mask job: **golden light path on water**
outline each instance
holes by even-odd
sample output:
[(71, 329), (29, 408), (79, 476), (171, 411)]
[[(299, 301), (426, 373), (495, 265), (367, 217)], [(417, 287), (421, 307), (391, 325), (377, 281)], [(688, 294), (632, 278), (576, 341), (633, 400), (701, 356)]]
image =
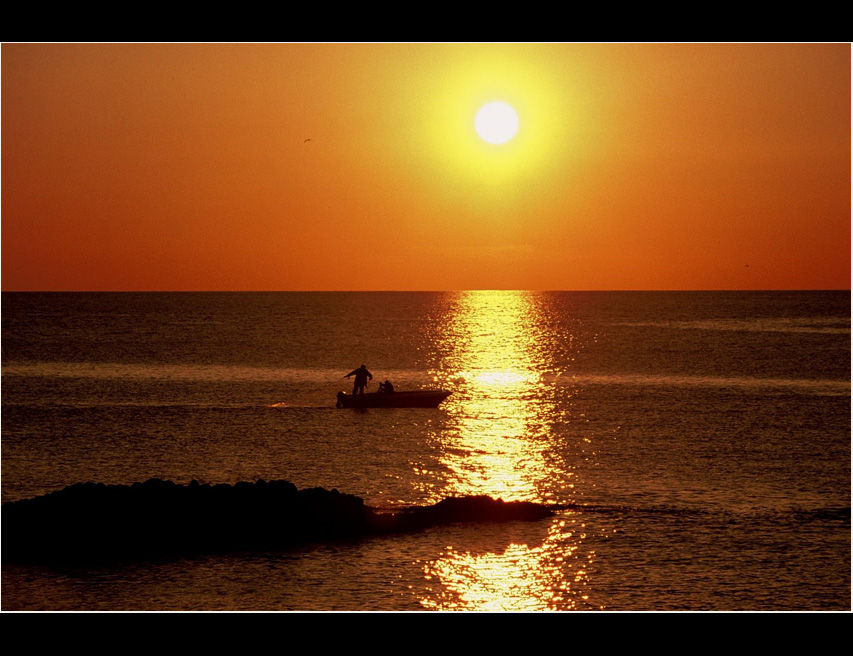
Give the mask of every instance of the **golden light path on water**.
[(437, 373), (456, 387), (447, 407), (456, 421), (454, 429), (446, 432), (443, 463), (452, 474), (450, 481), (453, 492), (459, 495), (487, 494), (508, 500), (537, 501), (548, 471), (545, 452), (551, 445), (540, 435), (544, 417), (537, 413), (543, 368), (537, 348), (534, 319), (529, 299), (521, 293), (465, 293), (447, 324), (449, 336), (452, 340), (452, 355), (443, 361), (443, 370)]
[[(556, 403), (562, 392), (553, 384), (561, 372), (555, 369), (553, 354), (569, 341), (549, 326), (542, 297), (528, 292), (462, 292), (440, 320), (439, 358), (433, 371), (437, 383), (454, 392), (445, 405), (451, 422), (433, 436), (440, 444), (440, 461), (446, 474), (445, 487), (435, 492), (435, 502), (446, 496), (486, 495), (506, 501), (544, 501), (567, 498), (573, 485), (573, 473), (560, 458), (555, 427), (567, 419), (565, 405)], [(537, 525), (538, 538), (522, 537), (494, 550), (472, 550), (465, 545), (448, 545), (441, 557), (423, 565), (430, 592), (420, 600), (423, 607), (439, 610), (564, 610), (584, 605), (588, 568), (595, 554), (582, 548), (584, 526), (579, 516), (566, 514)]]

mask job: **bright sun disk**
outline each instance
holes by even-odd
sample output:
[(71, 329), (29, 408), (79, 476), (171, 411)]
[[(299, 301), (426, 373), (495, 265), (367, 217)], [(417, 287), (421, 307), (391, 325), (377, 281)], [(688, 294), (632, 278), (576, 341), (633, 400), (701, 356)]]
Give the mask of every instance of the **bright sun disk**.
[(484, 141), (494, 144), (502, 144), (513, 138), (518, 130), (519, 122), (518, 116), (514, 109), (505, 102), (495, 101), (486, 104), (479, 110), (475, 118), (475, 128), (478, 134)]

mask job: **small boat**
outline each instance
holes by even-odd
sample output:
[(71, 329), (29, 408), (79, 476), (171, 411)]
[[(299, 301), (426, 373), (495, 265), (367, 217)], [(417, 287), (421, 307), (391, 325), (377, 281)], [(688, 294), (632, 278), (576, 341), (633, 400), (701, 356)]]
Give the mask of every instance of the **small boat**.
[(391, 393), (367, 393), (355, 395), (349, 395), (342, 391), (337, 394), (337, 407), (358, 408), (409, 408), (413, 407), (426, 408), (435, 408), (452, 393), (444, 390), (420, 390), (418, 391), (395, 391)]

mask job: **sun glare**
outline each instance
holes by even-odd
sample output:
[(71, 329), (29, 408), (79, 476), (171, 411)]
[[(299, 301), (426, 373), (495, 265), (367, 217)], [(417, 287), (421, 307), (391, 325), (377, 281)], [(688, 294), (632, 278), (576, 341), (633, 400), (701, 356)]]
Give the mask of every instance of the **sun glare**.
[(497, 144), (505, 143), (514, 137), (519, 127), (518, 115), (512, 107), (505, 102), (495, 101), (486, 104), (479, 110), (475, 118), (475, 128), (480, 137), (488, 143)]
[[(586, 142), (572, 132), (582, 125), (583, 117), (558, 93), (566, 83), (564, 79), (550, 74), (536, 63), (515, 54), (508, 56), (502, 48), (494, 48), (481, 57), (455, 57), (457, 63), (436, 79), (435, 86), (422, 89), (413, 86), (411, 94), (424, 94), (424, 104), (412, 118), (412, 140), (418, 140), (417, 150), (407, 146), (405, 151), (407, 167), (414, 152), (422, 159), (424, 166), (405, 169), (414, 171), (442, 202), (460, 203), (466, 213), (474, 206), (472, 198), (477, 195), (476, 214), (489, 219), (491, 227), (496, 217), (510, 211), (508, 201), (521, 198), (526, 180), (549, 180), (558, 165), (568, 158), (574, 160), (582, 154)], [(467, 53), (471, 49), (460, 46), (452, 52)], [(544, 197), (537, 197), (536, 202), (544, 202)], [(557, 189), (561, 183), (547, 186)]]

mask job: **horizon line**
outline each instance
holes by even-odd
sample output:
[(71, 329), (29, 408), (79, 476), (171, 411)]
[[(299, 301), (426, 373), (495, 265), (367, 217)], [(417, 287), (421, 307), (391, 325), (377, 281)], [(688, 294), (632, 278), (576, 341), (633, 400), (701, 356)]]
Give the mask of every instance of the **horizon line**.
[(820, 291), (851, 292), (851, 288), (777, 288), (731, 289), (720, 288), (710, 289), (547, 289), (501, 288), (432, 289), (378, 289), (356, 290), (314, 289), (286, 290), (282, 289), (244, 289), (232, 290), (210, 289), (155, 289), (151, 290), (139, 289), (84, 289), (80, 290), (56, 289), (3, 289), (0, 293), (202, 293), (449, 293), (472, 292), (525, 292), (548, 293), (676, 293), (705, 292), (713, 293), (728, 292), (797, 292)]

